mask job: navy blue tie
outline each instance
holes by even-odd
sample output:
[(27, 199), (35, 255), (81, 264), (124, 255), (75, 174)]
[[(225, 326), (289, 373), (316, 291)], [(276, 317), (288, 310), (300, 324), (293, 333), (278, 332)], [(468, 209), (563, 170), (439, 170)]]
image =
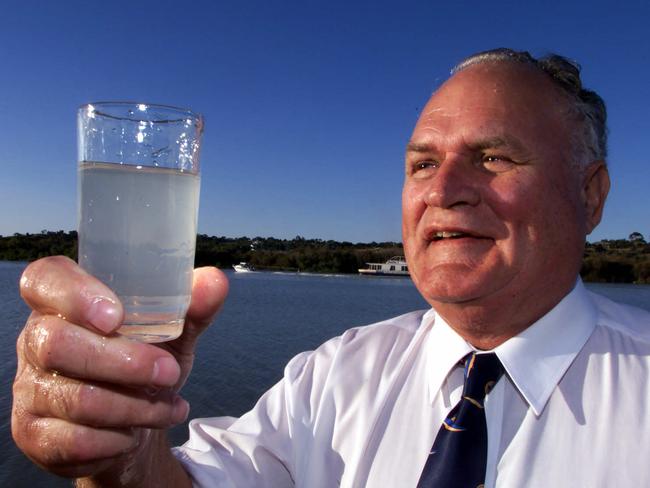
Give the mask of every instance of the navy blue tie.
[(465, 380), (461, 400), (450, 412), (437, 435), (418, 484), (418, 488), (476, 488), (484, 485), (487, 463), (487, 427), (483, 405), (485, 397), (503, 373), (503, 368), (495, 353), (473, 354), (465, 357)]

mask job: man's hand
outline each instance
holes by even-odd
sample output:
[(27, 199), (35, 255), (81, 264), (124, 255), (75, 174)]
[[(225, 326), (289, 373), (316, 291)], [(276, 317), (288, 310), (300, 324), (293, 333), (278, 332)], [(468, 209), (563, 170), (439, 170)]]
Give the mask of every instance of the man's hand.
[(177, 393), (189, 374), (192, 366), (196, 341), (201, 332), (209, 325), (225, 299), (228, 289), (227, 278), (216, 268), (195, 269), (191, 304), (186, 317), (184, 332), (177, 340), (157, 345), (134, 342), (114, 334), (123, 319), (123, 308), (112, 291), (81, 269), (71, 260), (61, 257), (40, 259), (27, 267), (20, 281), (21, 296), (34, 309), (17, 341), (18, 367), (13, 389), (12, 432), (17, 445), (35, 462), (48, 471), (67, 477), (84, 477), (107, 473), (121, 478), (119, 485), (137, 482), (138, 470), (149, 471), (147, 460), (160, 460), (160, 453), (168, 450), (164, 435), (152, 429), (164, 429), (185, 420), (190, 406)]

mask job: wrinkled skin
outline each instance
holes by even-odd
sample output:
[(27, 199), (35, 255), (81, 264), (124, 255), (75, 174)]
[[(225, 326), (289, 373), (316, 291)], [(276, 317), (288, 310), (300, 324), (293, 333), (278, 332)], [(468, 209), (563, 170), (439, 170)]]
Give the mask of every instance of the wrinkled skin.
[(609, 179), (604, 161), (587, 161), (581, 170), (574, 160), (573, 136), (577, 127), (575, 118), (569, 116), (566, 98), (547, 77), (526, 66), (503, 62), (474, 65), (454, 75), (431, 97), (415, 127), (406, 152), (406, 173), (403, 191), (403, 239), (411, 276), (421, 294), (457, 332), (476, 347), (490, 349), (525, 329), (553, 307), (573, 287), (580, 268), (585, 238), (599, 222), (609, 187)]
[(164, 429), (184, 421), (190, 406), (177, 394), (191, 371), (197, 337), (210, 323), (225, 299), (228, 289), (227, 278), (216, 268), (195, 269), (192, 297), (183, 335), (174, 341), (155, 345), (131, 341), (112, 333), (119, 327), (123, 314), (121, 304), (109, 289), (79, 268), (73, 261), (63, 257), (50, 257), (34, 262), (26, 268), (20, 282), (21, 295), (33, 310), (17, 342), (18, 367), (13, 389), (12, 431), (15, 441), (22, 451), (44, 469), (66, 477), (92, 477), (80, 482), (79, 486), (94, 486), (93, 478), (104, 479), (100, 486), (160, 486), (152, 476), (143, 481), (143, 463), (157, 462), (156, 470), (175, 483), (168, 486), (183, 486), (187, 478), (172, 457), (167, 446)]

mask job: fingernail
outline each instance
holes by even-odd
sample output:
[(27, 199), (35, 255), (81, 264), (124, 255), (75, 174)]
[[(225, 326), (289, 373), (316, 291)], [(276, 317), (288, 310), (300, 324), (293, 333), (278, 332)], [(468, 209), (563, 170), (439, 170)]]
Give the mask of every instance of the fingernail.
[(112, 299), (102, 296), (97, 296), (92, 299), (88, 315), (90, 323), (99, 330), (105, 333), (110, 333), (120, 325), (121, 315), (120, 309)]
[(180, 376), (180, 367), (174, 359), (169, 357), (163, 357), (155, 360), (152, 377), (152, 383), (161, 386), (173, 386), (178, 380)]
[(190, 406), (188, 402), (181, 397), (179, 395), (174, 401), (172, 415), (172, 423), (177, 424), (184, 422), (187, 418), (189, 414)]

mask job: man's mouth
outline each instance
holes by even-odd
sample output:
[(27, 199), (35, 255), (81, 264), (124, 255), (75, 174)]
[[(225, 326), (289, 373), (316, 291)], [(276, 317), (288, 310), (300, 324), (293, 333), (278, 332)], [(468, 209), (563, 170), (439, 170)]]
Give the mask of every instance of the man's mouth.
[(432, 240), (437, 241), (444, 239), (454, 239), (466, 237), (474, 237), (469, 234), (463, 232), (445, 231), (439, 231), (432, 235)]

